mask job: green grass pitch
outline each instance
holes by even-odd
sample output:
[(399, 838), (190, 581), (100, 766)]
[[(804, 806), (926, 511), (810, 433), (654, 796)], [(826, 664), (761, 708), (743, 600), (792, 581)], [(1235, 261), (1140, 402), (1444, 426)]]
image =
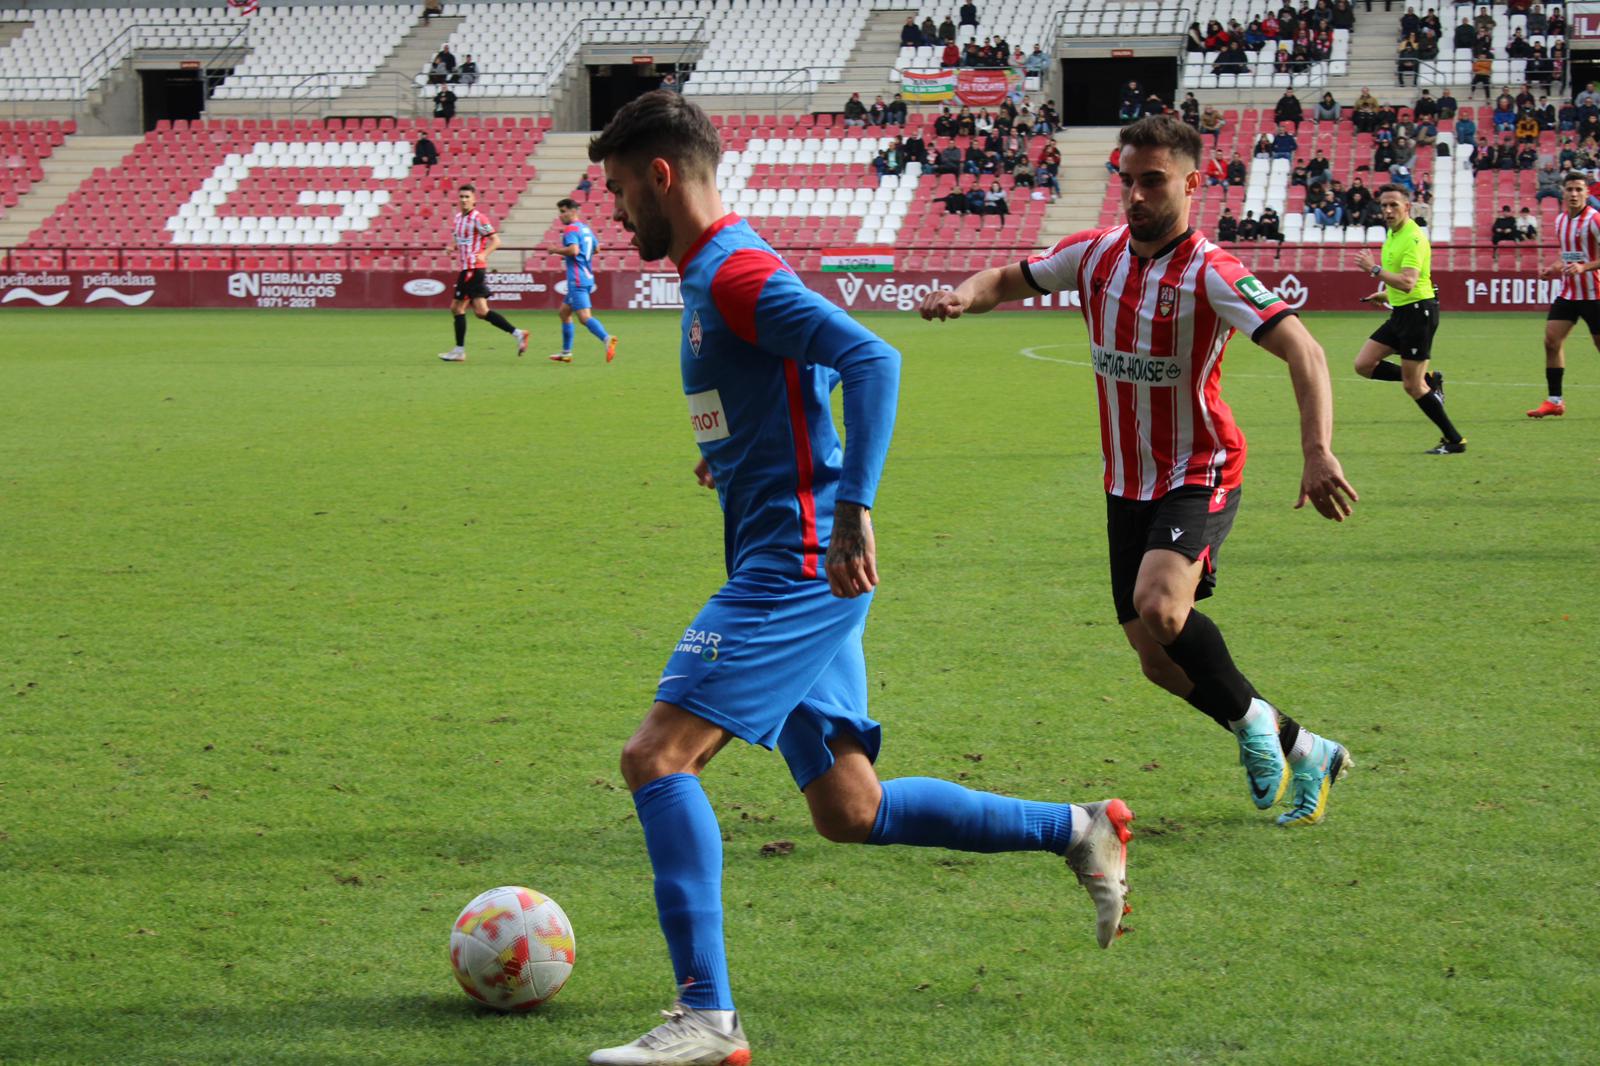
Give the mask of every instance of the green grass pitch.
[[(616, 762), (674, 639), (723, 576), (716, 500), (694, 484), (673, 315), (603, 314), (623, 343), (614, 365), (582, 334), (573, 366), (550, 366), (555, 316), (512, 314), (537, 340), (520, 363), (505, 336), (475, 323), (465, 366), (439, 364), (450, 321), (439, 313), (5, 312), (0, 332), (0, 1063), (568, 1063), (647, 1029), (673, 993), (643, 845)], [(1349, 362), (1377, 315), (1309, 316), (1334, 371), (1337, 451), (1362, 500), (1343, 526), (1292, 508), (1299, 474), (1297, 418), (1283, 365), (1242, 339), (1229, 348), (1224, 389), (1251, 441), (1245, 496), (1210, 607), (1247, 675), (1299, 720), (1348, 744), (1358, 762), (1319, 828), (1284, 832), (1251, 807), (1230, 739), (1142, 679), (1109, 610), (1093, 390), (1077, 316), (1015, 314), (932, 327), (908, 315), (865, 318), (907, 356), (898, 429), (875, 514), (882, 584), (867, 639), (875, 712), (887, 728), (883, 775), (929, 774), (1039, 799), (1125, 797), (1138, 815), (1130, 865), (1133, 933), (1105, 953), (1094, 946), (1091, 904), (1056, 859), (832, 846), (816, 836), (778, 756), (733, 745), (706, 775), (726, 835), (727, 930), (735, 988), (760, 1066), (1066, 1063), (1591, 1062), (1600, 1044), (1600, 785), (1596, 785), (1600, 580), (1600, 360), (1585, 337), (1569, 346), (1568, 417), (1537, 424), (1522, 415), (1544, 395), (1537, 315), (1447, 315), (1436, 348), (1467, 455), (1423, 456), (1438, 436), (1396, 385), (1356, 380)], [(568, 988), (538, 1013), (509, 1019), (477, 1010), (454, 985), (445, 956), (450, 920), (477, 891), (505, 882), (532, 885), (562, 902), (577, 927), (578, 963)], [(772, 840), (796, 841), (792, 855), (760, 857)]]

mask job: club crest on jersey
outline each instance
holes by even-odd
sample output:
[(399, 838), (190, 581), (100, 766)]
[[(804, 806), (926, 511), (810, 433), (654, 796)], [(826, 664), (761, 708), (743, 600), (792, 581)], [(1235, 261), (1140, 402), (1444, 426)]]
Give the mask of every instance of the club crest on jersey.
[(1177, 297), (1177, 292), (1174, 286), (1163, 284), (1159, 288), (1156, 312), (1156, 317), (1162, 319), (1170, 318), (1174, 309)]
[(700, 355), (703, 338), (703, 328), (698, 311), (693, 311), (688, 334), (688, 340), (693, 354), (697, 359)]

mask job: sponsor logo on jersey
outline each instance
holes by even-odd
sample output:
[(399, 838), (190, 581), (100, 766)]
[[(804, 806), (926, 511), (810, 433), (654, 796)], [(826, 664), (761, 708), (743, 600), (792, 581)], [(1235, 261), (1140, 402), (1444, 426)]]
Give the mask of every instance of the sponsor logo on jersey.
[(714, 389), (703, 392), (690, 394), (688, 398), (692, 429), (697, 442), (702, 443), (729, 438), (730, 434), (723, 405), (718, 390)]
[(708, 662), (715, 661), (718, 657), (722, 635), (718, 632), (697, 630), (692, 627), (686, 630), (674, 651), (696, 655)]
[(1259, 309), (1264, 309), (1280, 301), (1280, 297), (1252, 275), (1244, 275), (1234, 285), (1237, 292)]
[(1123, 352), (1092, 345), (1091, 352), (1093, 366), (1096, 373), (1110, 379), (1139, 385), (1169, 387), (1178, 384), (1185, 375), (1185, 365), (1181, 360), (1153, 357)]

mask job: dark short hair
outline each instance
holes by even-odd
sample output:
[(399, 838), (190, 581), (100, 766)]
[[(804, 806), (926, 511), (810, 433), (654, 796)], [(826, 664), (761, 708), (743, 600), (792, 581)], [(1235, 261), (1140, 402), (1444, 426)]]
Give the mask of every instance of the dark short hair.
[(576, 201), (568, 197), (558, 201), (556, 205), (558, 209), (577, 209), (579, 206)]
[(654, 158), (665, 158), (708, 180), (714, 175), (722, 152), (721, 138), (706, 113), (694, 103), (671, 91), (655, 90), (638, 97), (623, 106), (601, 132), (590, 140), (588, 150), (589, 161), (598, 163), (610, 157), (635, 166)]
[(1137, 120), (1122, 128), (1119, 134), (1119, 146), (1123, 148), (1148, 148), (1163, 147), (1175, 154), (1182, 154), (1190, 158), (1195, 167), (1199, 168), (1203, 147), (1201, 136), (1197, 130), (1178, 119), (1166, 114), (1152, 114)]
[(1383, 194), (1391, 192), (1398, 194), (1409, 204), (1412, 195), (1402, 186), (1392, 182), (1381, 185), (1377, 191), (1380, 199)]
[(473, 183), (466, 183), (458, 186), (458, 192), (470, 192), (477, 196), (478, 193), (478, 189)]
[(1574, 181), (1583, 183), (1586, 188), (1589, 184), (1588, 176), (1579, 171), (1574, 170), (1566, 173), (1561, 181), (1563, 185)]

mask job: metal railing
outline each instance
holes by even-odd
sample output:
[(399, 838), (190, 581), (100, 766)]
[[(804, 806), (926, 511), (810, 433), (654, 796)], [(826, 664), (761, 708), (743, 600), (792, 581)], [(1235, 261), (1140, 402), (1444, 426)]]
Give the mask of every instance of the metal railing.
[[(307, 271), (378, 269), (356, 263), (384, 258), (399, 261), (396, 270), (454, 271), (453, 258), (434, 243), (350, 248), (296, 245), (175, 246), (80, 246), (46, 245), (0, 249), (0, 270), (8, 273), (72, 270), (226, 270), (253, 269)], [(1551, 258), (1545, 240), (1497, 244), (1476, 240), (1433, 245), (1435, 271), (1492, 270), (1531, 274)], [(1260, 241), (1230, 243), (1224, 246), (1250, 263), (1270, 254), (1276, 265), (1299, 270), (1346, 270), (1357, 245)], [(1048, 242), (1007, 240), (998, 233), (980, 245), (914, 241), (894, 246), (897, 255), (968, 257), (977, 254), (997, 263), (1049, 247)], [(502, 246), (496, 253), (497, 263), (516, 262), (512, 270), (557, 270), (561, 268), (543, 245)], [(779, 253), (792, 260), (821, 253), (830, 246), (806, 241), (774, 245)], [(161, 261), (156, 265), (128, 262), (135, 255)], [(622, 269), (651, 270), (651, 264), (631, 263)], [(974, 224), (979, 233), (991, 231)]]
[[(209, 58), (199, 60), (209, 93), (214, 81), (209, 72), (228, 52), (248, 48), (248, 26), (242, 18), (237, 23), (213, 24), (142, 23), (126, 27), (99, 50), (82, 63), (76, 73), (63, 75), (0, 76), (0, 96), (10, 103), (13, 116), (18, 114), (17, 104), (48, 103), (69, 106), (74, 117), (80, 115), (90, 96), (120, 65), (140, 50), (209, 52)], [(25, 99), (27, 92), (50, 90), (49, 99)]]

